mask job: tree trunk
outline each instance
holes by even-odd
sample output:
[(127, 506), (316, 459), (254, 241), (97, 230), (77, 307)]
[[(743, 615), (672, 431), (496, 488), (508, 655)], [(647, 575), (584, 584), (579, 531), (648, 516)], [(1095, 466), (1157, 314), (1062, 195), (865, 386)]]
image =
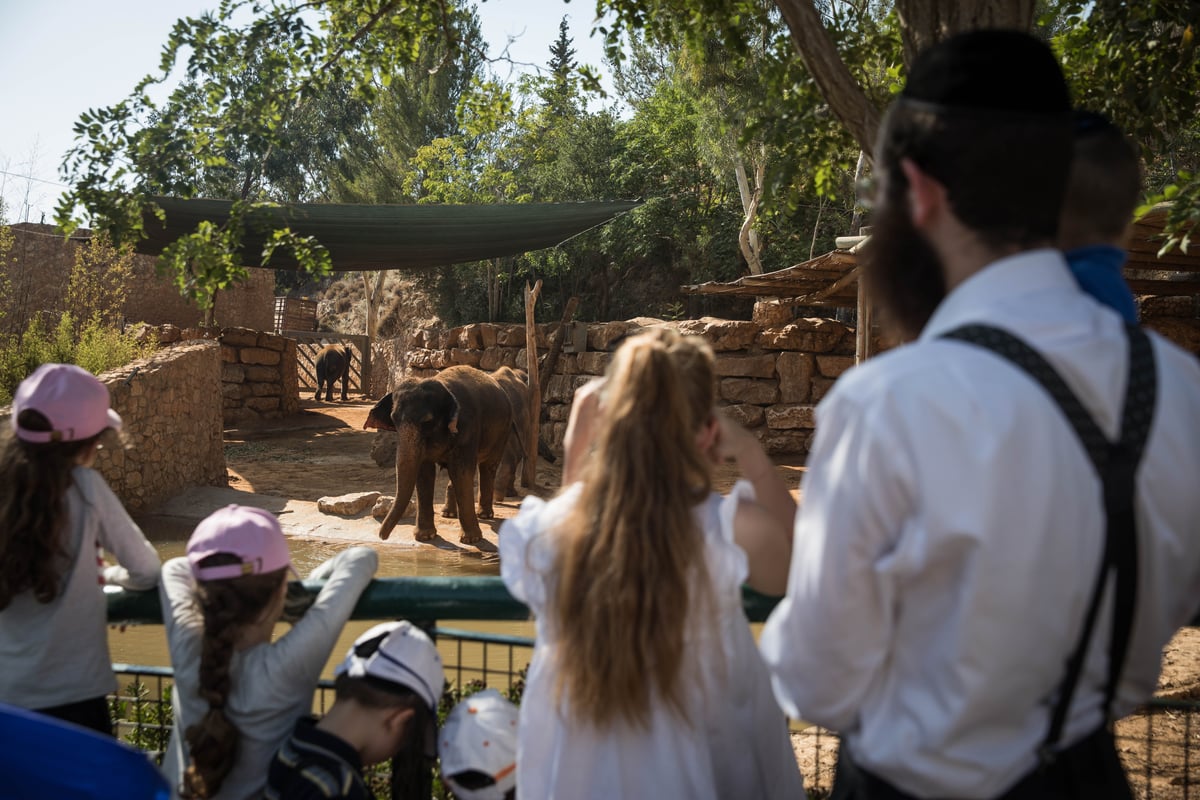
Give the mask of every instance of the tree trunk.
[(743, 207), (744, 217), (739, 230), (739, 247), (749, 267), (751, 274), (756, 275), (762, 274), (761, 250), (757, 231), (753, 228), (761, 198), (764, 166), (760, 161), (755, 170), (755, 186), (750, 186), (744, 163), (739, 157), (735, 164), (735, 173)]
[(1029, 31), (1033, 25), (1035, 0), (902, 0), (897, 0), (896, 6), (902, 41), (904, 63), (909, 67), (919, 52), (959, 32), (983, 28), (1002, 28)]
[(541, 387), (540, 395), (544, 401), (550, 379), (554, 373), (563, 345), (567, 328), (574, 316), (579, 304), (579, 296), (571, 296), (566, 304), (561, 321), (550, 343), (550, 347), (544, 362), (539, 368), (539, 373), (547, 376)]
[(368, 339), (368, 347), (375, 341), (377, 337), (379, 308), (382, 300), (383, 286), (388, 270), (380, 270), (375, 272), (367, 271), (361, 272), (362, 276), (366, 298), (365, 333)]
[(535, 312), (536, 302), (542, 287), (542, 282), (539, 278), (532, 290), (527, 283), (525, 291), (527, 368), (529, 383), (529, 415), (527, 423), (529, 427), (529, 449), (523, 465), (522, 486), (528, 489), (536, 486), (537, 453), (536, 446), (539, 440), (539, 427), (541, 404), (541, 394), (539, 382), (537, 348), (537, 333), (535, 325)]
[[(774, 0), (786, 23), (799, 56), (835, 115), (869, 156), (874, 152), (874, 141), (882, 113), (867, 100), (861, 87), (850, 74), (828, 33), (812, 0)], [(1035, 0), (897, 0), (896, 6), (902, 37), (904, 62), (909, 65), (923, 48), (962, 31), (986, 27), (1012, 28), (1027, 31), (1032, 28)]]
[[(874, 141), (881, 115), (879, 109), (869, 102), (861, 87), (851, 75), (826, 30), (812, 0), (774, 0), (789, 28), (792, 40), (802, 61), (835, 115), (865, 151), (873, 153)], [(936, 0), (943, 5), (958, 0)]]

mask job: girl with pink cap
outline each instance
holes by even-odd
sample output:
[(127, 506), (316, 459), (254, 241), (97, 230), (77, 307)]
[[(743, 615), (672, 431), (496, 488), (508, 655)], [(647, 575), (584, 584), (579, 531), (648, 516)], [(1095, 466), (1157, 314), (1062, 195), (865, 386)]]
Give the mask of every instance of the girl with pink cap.
[(375, 574), (379, 557), (368, 547), (349, 547), (321, 565), (308, 577), (327, 581), (311, 606), (287, 633), (272, 640), (274, 629), (284, 612), (288, 574), (293, 571), (286, 538), (275, 516), (260, 508), (231, 505), (214, 512), (199, 523), (188, 542), (186, 557), (171, 559), (164, 565), (160, 596), (175, 681), (173, 695), (174, 727), (162, 767), (177, 797), (237, 800), (262, 796), (272, 755), (289, 735), (297, 718), (310, 713), (313, 694), (322, 670), (361, 593)]
[[(69, 364), (43, 364), (20, 384), (13, 400), (11, 423), (13, 432), (0, 451), (0, 642), (0, 702), (34, 710), (109, 734), (113, 731), (105, 695), (117, 691), (108, 646), (103, 584), (110, 583), (130, 589), (150, 589), (158, 582), (160, 562), (156, 553), (93, 464), (103, 433), (121, 429), (121, 417), (111, 409), (108, 388), (85, 369)], [(103, 551), (113, 553), (119, 565), (104, 565)]]

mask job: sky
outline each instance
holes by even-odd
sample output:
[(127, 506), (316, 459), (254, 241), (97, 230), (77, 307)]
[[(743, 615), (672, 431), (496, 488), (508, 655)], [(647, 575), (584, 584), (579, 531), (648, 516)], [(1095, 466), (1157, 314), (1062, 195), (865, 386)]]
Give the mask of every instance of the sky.
[[(217, 9), (217, 0), (39, 0), (0, 0), (0, 192), (6, 207), (6, 222), (52, 222), (57, 199), (63, 188), (58, 166), (74, 142), (72, 127), (82, 111), (114, 104), (125, 98), (141, 78), (157, 69), (163, 46), (176, 19)], [(483, 35), (491, 51), (498, 53), (510, 37), (515, 39), (508, 51), (513, 62), (545, 65), (562, 16), (567, 15), (577, 62), (603, 68), (601, 37), (590, 36), (595, 6), (588, 0), (489, 0), (478, 4)], [(516, 77), (503, 64), (496, 66), (500, 77), (511, 80)]]

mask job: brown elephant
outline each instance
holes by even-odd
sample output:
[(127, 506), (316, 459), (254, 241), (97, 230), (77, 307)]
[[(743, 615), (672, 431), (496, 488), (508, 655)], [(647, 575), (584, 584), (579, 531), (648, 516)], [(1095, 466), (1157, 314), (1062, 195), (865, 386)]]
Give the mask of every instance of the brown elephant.
[[(445, 516), (459, 515), (462, 529), (461, 543), (474, 545), (483, 539), (478, 520), (494, 518), (493, 497), (495, 476), (505, 452), (514, 419), (507, 394), (494, 377), (471, 366), (453, 366), (426, 380), (407, 379), (369, 411), (364, 427), (397, 431), (397, 490), (392, 509), (382, 523), (378, 534), (384, 540), (390, 535), (416, 488), (418, 503), (416, 540), (429, 542), (438, 534), (433, 519), (433, 492), (437, 467), (445, 467), (450, 475)], [(476, 469), (479, 476), (479, 513), (475, 511), (474, 493)]]

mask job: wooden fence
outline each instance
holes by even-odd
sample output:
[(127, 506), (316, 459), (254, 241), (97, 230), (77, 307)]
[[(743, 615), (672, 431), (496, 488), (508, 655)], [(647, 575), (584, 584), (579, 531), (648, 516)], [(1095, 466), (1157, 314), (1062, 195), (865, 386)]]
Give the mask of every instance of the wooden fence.
[(302, 331), (311, 332), (316, 330), (318, 305), (317, 301), (305, 299), (284, 297), (275, 297), (274, 316), (275, 332), (290, 331)]
[[(351, 361), (348, 391), (366, 395), (370, 383), (370, 350), (367, 337), (363, 335), (351, 335), (326, 332), (283, 330), (280, 334), (297, 341), (297, 382), (300, 390), (315, 391), (317, 386), (315, 364), (318, 353), (322, 347), (328, 344), (345, 344), (351, 354)], [(335, 396), (340, 396), (340, 382), (334, 388)]]

